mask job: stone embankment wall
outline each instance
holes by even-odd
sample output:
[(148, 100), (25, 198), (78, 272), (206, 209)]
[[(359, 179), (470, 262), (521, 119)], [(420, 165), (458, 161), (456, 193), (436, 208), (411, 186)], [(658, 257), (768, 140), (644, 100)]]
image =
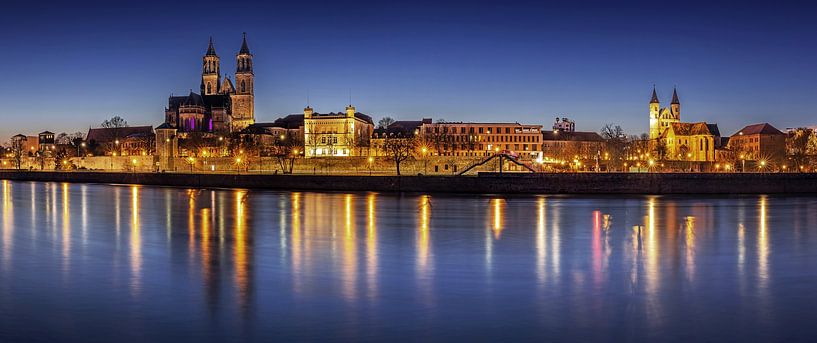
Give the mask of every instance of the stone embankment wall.
[(546, 174), (481, 174), (477, 176), (369, 176), (208, 174), (161, 173), (56, 172), (0, 171), (0, 179), (30, 181), (136, 184), (204, 188), (252, 188), (309, 191), (366, 191), (389, 192), (460, 193), (555, 194), (784, 194), (817, 194), (817, 174), (785, 173), (748, 173), (744, 174), (708, 173), (568, 173)]

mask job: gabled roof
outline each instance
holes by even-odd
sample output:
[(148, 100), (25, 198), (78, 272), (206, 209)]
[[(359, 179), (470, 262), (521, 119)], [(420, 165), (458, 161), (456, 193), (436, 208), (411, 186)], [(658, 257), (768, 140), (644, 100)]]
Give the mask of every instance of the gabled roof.
[(774, 127), (770, 124), (766, 123), (761, 123), (759, 124), (755, 124), (747, 126), (735, 133), (735, 135), (752, 135), (756, 134), (775, 135), (785, 135), (781, 131)]
[(671, 123), (669, 129), (663, 132), (661, 136), (665, 137), (668, 131), (671, 130), (677, 135), (683, 136), (704, 135), (711, 135), (715, 136), (719, 135), (719, 131), (716, 124), (710, 124), (703, 122), (696, 123)]
[(386, 128), (389, 130), (400, 130), (413, 132), (420, 127), (423, 123), (423, 121), (395, 121)]
[(221, 88), (223, 92), (228, 93), (235, 93), (236, 91), (234, 86), (230, 78), (226, 77), (222, 83), (222, 84)]
[(168, 123), (166, 122), (157, 127), (155, 129), (159, 130), (160, 129), (175, 129)]
[(292, 114), (284, 117), (276, 119), (273, 124), (279, 127), (290, 129), (298, 129), (304, 125), (304, 114)]
[(710, 123), (706, 124), (711, 134), (715, 136), (720, 136), (719, 128), (718, 128), (717, 124), (708, 124)]
[(152, 126), (135, 126), (133, 127), (109, 128), (94, 128), (90, 129), (86, 137), (86, 141), (94, 141), (97, 143), (104, 143), (112, 141), (116, 139), (122, 139), (130, 137), (144, 137), (153, 135), (153, 130)]
[(183, 103), (183, 105), (188, 106), (202, 106), (204, 105), (204, 101), (202, 97), (198, 94), (191, 91), (189, 95), (186, 98)]

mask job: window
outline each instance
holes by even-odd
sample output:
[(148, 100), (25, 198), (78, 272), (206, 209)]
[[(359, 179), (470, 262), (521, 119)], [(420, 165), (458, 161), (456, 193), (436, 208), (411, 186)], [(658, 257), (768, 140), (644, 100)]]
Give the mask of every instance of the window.
[(208, 82), (207, 85), (207, 93), (210, 94), (212, 92), (211, 87), (211, 83)]
[(246, 92), (246, 87), (245, 82), (246, 81), (242, 80), (241, 85), (241, 92)]

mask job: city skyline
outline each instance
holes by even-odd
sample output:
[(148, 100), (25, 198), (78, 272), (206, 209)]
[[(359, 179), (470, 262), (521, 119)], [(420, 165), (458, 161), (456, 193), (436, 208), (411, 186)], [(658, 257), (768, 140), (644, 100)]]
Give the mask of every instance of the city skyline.
[[(299, 111), (308, 103), (319, 112), (340, 111), (351, 100), (358, 109), (377, 118), (414, 119), (425, 117), (455, 121), (511, 121), (549, 126), (555, 116), (574, 118), (580, 130), (597, 131), (606, 123), (621, 124), (629, 134), (646, 133), (649, 95), (655, 83), (662, 105), (668, 104), (673, 87), (677, 85), (687, 120), (718, 123), (726, 136), (750, 123), (769, 122), (781, 128), (815, 124), (809, 100), (815, 93), (815, 47), (803, 44), (815, 31), (798, 19), (808, 15), (809, 8), (716, 7), (712, 8), (630, 5), (617, 6), (620, 16), (606, 16), (602, 7), (586, 11), (578, 5), (541, 7), (533, 4), (510, 4), (498, 7), (479, 2), (468, 7), (423, 5), (402, 8), (394, 5), (312, 3), (310, 8), (292, 4), (273, 7), (257, 3), (239, 8), (215, 4), (224, 11), (210, 11), (206, 2), (182, 13), (185, 3), (164, 7), (140, 1), (139, 6), (83, 3), (67, 8), (57, 5), (42, 9), (15, 2), (1, 17), (8, 27), (31, 27), (25, 30), (1, 30), (7, 46), (3, 71), (9, 81), (2, 84), (5, 125), (0, 130), (4, 140), (16, 133), (34, 134), (43, 130), (64, 132), (83, 131), (116, 114), (136, 125), (159, 125), (169, 92), (185, 95), (197, 83), (200, 71), (197, 65), (211, 35), (224, 61), (223, 73), (229, 74), (236, 68), (233, 58), (241, 43), (241, 33), (246, 31), (255, 55), (256, 91), (256, 119), (263, 123)], [(199, 23), (167, 20), (181, 13), (202, 17)], [(148, 28), (143, 20), (145, 13), (159, 13)], [(276, 20), (264, 19), (264, 13), (274, 9)]]

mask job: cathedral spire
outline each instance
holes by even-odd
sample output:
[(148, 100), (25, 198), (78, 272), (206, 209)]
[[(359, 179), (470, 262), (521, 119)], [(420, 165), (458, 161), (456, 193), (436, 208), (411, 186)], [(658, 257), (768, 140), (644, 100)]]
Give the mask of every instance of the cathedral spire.
[(674, 87), (673, 92), (673, 94), (671, 102), (671, 104), (680, 104), (676, 89)]
[(208, 56), (216, 56), (216, 54), (214, 46), (212, 37), (210, 37), (209, 42), (208, 48), (206, 54)]
[(250, 54), (246, 38), (246, 32), (244, 32), (243, 35), (243, 40), (241, 48), (239, 54)]
[(654, 85), (652, 93), (652, 97), (650, 103), (659, 103), (659, 102), (656, 91), (655, 86), (656, 85)]

